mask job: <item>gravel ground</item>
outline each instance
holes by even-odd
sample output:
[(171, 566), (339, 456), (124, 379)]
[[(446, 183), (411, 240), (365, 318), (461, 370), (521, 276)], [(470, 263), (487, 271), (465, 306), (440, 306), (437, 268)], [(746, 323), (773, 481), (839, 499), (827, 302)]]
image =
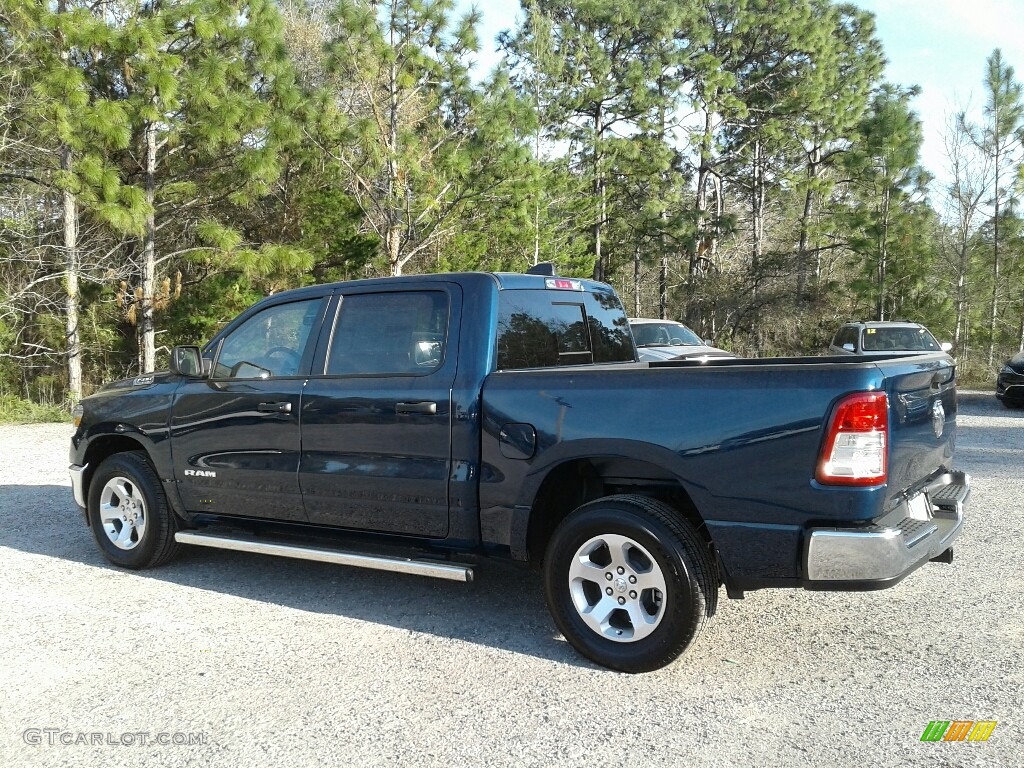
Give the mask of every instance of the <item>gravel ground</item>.
[[(870, 766), (942, 765), (1018, 766), (1024, 763), (1022, 574), (1021, 567), (1024, 412), (1005, 411), (991, 396), (967, 396), (961, 402), (958, 465), (975, 477), (969, 519), (952, 565), (930, 564), (890, 591), (854, 594), (783, 591), (752, 593), (743, 601), (722, 600), (716, 617), (687, 656), (660, 672), (634, 677), (596, 668), (576, 655), (556, 633), (544, 606), (540, 578), (513, 566), (487, 563), (471, 585), (195, 548), (167, 567), (138, 574), (108, 567), (74, 509), (66, 473), (68, 425), (0, 427), (0, 557), (5, 595), (0, 607), (0, 766), (218, 765), (223, 766), (401, 765)], [(930, 720), (999, 720), (989, 742), (921, 743), (918, 738)], [(202, 743), (154, 745), (159, 733)]]

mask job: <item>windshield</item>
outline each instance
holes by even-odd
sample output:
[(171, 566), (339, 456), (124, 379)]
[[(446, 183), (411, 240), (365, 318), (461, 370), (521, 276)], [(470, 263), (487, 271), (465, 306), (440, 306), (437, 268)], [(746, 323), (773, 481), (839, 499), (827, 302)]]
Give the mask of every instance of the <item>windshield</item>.
[(631, 325), (635, 341), (638, 347), (665, 346), (689, 346), (702, 345), (703, 341), (689, 328), (679, 323), (672, 322), (646, 323)]
[(864, 351), (939, 351), (940, 347), (930, 333), (925, 328), (905, 327), (881, 327), (877, 328), (868, 328), (864, 330), (862, 347)]

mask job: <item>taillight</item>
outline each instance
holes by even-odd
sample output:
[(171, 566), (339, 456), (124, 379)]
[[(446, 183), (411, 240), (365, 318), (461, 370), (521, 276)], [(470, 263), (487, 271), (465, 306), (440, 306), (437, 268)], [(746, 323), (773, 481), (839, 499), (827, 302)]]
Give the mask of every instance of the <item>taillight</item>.
[(553, 290), (562, 290), (583, 291), (583, 281), (565, 278), (547, 278), (545, 281), (545, 288)]
[(816, 475), (818, 482), (831, 485), (868, 486), (881, 485), (887, 481), (888, 400), (886, 393), (864, 392), (847, 396), (838, 403), (831, 418), (819, 458)]

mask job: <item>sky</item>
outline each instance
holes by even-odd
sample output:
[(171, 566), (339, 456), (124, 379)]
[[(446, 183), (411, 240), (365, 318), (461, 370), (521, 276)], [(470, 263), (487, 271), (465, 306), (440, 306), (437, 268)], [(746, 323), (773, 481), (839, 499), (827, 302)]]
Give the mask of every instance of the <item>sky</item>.
[[(875, 14), (878, 36), (882, 42), (888, 64), (886, 78), (901, 85), (919, 85), (923, 91), (913, 104), (923, 123), (925, 141), (922, 151), (922, 165), (941, 181), (945, 165), (942, 137), (948, 114), (965, 107), (979, 119), (984, 100), (983, 85), (986, 59), (996, 47), (1001, 48), (1005, 61), (1015, 68), (1018, 80), (1024, 80), (1024, 0), (853, 0), (854, 4)], [(486, 71), (497, 61), (495, 38), (499, 31), (513, 27), (520, 8), (518, 0), (476, 0), (475, 5), (481, 12), (479, 69)], [(469, 8), (469, 0), (457, 0), (459, 7)]]

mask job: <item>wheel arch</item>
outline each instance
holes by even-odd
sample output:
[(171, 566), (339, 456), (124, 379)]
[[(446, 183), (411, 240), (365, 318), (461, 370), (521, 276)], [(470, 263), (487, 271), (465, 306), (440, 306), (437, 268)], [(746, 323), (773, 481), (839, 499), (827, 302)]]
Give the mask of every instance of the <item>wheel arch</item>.
[(691, 525), (711, 552), (714, 559), (719, 560), (713, 539), (688, 484), (675, 465), (680, 457), (666, 449), (637, 442), (623, 451), (622, 441), (616, 441), (616, 451), (609, 450), (610, 446), (590, 446), (588, 452), (555, 457), (546, 463), (544, 472), (532, 472), (533, 483), (525, 483), (517, 509), (526, 515), (526, 523), (517, 525), (512, 546), (514, 556), (540, 564), (547, 544), (558, 525), (575, 509), (583, 504), (605, 496), (624, 493), (644, 495), (666, 503), (683, 519)]
[(83, 476), (83, 490), (84, 498), (88, 499), (93, 477), (98, 467), (109, 457), (120, 453), (133, 452), (140, 452), (145, 454), (150, 461), (157, 467), (152, 451), (152, 444), (139, 433), (131, 432), (115, 432), (99, 431), (93, 433), (88, 439), (87, 445), (81, 462), (87, 466)]

